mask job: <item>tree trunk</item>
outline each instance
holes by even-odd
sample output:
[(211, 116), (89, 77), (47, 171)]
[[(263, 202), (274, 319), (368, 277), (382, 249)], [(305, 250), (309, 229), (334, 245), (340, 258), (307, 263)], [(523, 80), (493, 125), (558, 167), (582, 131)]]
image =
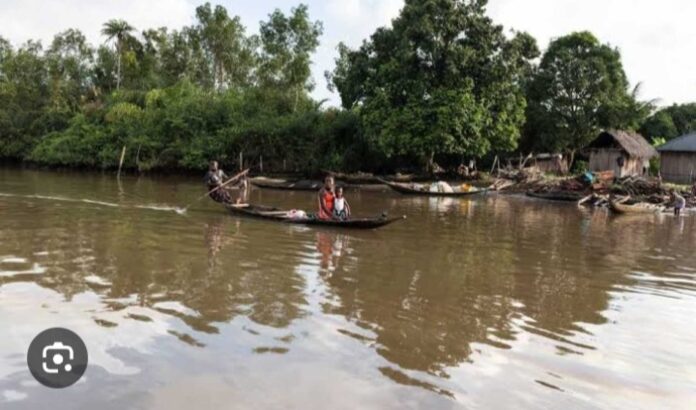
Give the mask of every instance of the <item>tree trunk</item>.
[(138, 169), (138, 172), (141, 172), (141, 170), (139, 156), (142, 144), (139, 144), (137, 149), (136, 158), (136, 165)]
[(570, 155), (568, 167), (568, 173), (570, 173), (572, 169), (574, 163), (575, 155), (575, 150), (571, 150), (570, 153)]
[(296, 89), (295, 103), (294, 104), (293, 113), (296, 112), (299, 98), (299, 89), (300, 88)]
[(431, 151), (427, 160), (426, 168), (426, 172), (432, 174), (434, 173), (435, 166), (434, 165), (434, 155), (435, 155), (434, 151)]
[(121, 63), (122, 49), (121, 42), (122, 41), (118, 40), (116, 45), (117, 57), (117, 89), (118, 91), (120, 87), (121, 77)]
[(223, 89), (224, 75), (224, 68), (221, 62), (217, 61), (216, 60), (215, 64), (214, 89), (218, 90), (219, 91)]

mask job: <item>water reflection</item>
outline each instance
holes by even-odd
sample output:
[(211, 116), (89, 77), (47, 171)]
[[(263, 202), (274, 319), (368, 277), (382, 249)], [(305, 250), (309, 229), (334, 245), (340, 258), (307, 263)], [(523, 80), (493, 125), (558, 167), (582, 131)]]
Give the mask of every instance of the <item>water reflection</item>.
[(319, 253), (319, 259), (320, 273), (325, 276), (331, 275), (335, 271), (342, 265), (342, 261), (353, 251), (350, 248), (350, 236), (336, 232), (320, 230), (315, 233), (316, 239), (316, 248)]
[[(12, 192), (20, 196), (0, 197), (4, 214), (0, 222), (0, 310), (21, 312), (21, 320), (2, 313), (3, 322), (15, 329), (23, 319), (49, 324), (51, 315), (73, 324), (102, 346), (94, 361), (109, 374), (147, 373), (138, 363), (144, 355), (158, 369), (173, 351), (186, 359), (179, 370), (200, 369), (196, 362), (225, 372), (224, 361), (211, 365), (207, 358), (240, 352), (235, 359), (245, 360), (243, 354), (275, 360), (275, 367), (293, 366), (296, 360), (315, 361), (311, 373), (329, 367), (389, 385), (404, 386), (412, 395), (433, 394), (448, 401), (501, 404), (479, 396), (466, 369), (485, 369), (493, 352), (511, 359), (530, 340), (543, 340), (538, 366), (561, 367), (563, 376), (535, 375), (528, 367), (516, 368), (521, 381), (510, 374), (508, 382), (521, 392), (529, 382), (556, 392), (582, 391), (582, 384), (571, 384), (573, 374), (607, 346), (598, 330), (616, 326), (612, 319), (629, 295), (666, 299), (694, 301), (696, 286), (696, 258), (690, 248), (696, 234), (693, 219), (658, 216), (640, 220), (525, 199), (491, 195), (473, 200), (405, 198), (365, 194), (351, 198), (354, 207), (409, 213), (408, 223), (373, 232), (347, 232), (309, 229), (231, 217), (208, 203), (185, 216), (118, 206), (108, 210), (91, 203), (44, 202), (27, 196), (26, 184)], [(128, 205), (140, 203), (132, 192), (144, 192), (149, 203), (176, 204), (196, 190), (184, 184), (175, 190), (149, 182), (123, 180), (123, 186), (112, 193), (107, 182), (80, 180), (102, 201)], [(311, 198), (254, 191), (270, 203), (298, 207)], [(9, 371), (0, 373), (0, 387), (22, 395), (24, 390), (8, 381), (21, 367), (17, 358)], [(639, 344), (618, 347), (621, 354), (640, 355)], [(630, 322), (621, 331), (639, 334), (641, 324)], [(73, 184), (54, 194), (75, 196)], [(671, 378), (694, 376), (675, 371)], [(138, 354), (119, 351), (130, 345)], [(338, 365), (336, 355), (345, 357)]]

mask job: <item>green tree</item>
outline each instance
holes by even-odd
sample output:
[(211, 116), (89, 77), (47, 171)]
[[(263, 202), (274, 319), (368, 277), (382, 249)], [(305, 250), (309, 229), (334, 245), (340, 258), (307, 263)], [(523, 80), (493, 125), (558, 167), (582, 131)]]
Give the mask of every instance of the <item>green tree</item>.
[(650, 105), (637, 101), (638, 87), (629, 93), (629, 84), (621, 62), (619, 50), (600, 43), (595, 36), (588, 32), (577, 32), (559, 38), (551, 42), (528, 89), (527, 129), (528, 146), (545, 151), (565, 151), (571, 153), (571, 163), (576, 151), (591, 142), (602, 128), (636, 128), (649, 111)]
[(196, 8), (196, 15), (199, 22), (196, 40), (200, 40), (212, 67), (215, 88), (220, 89), (224, 87), (240, 87), (247, 86), (251, 80), (251, 74), (255, 56), (253, 48), (253, 40), (245, 37), (245, 29), (237, 15), (231, 19), (225, 8), (219, 5), (212, 9), (209, 2)]
[(321, 22), (310, 20), (308, 9), (307, 5), (301, 4), (297, 7), (292, 9), (289, 17), (277, 9), (269, 16), (269, 20), (260, 24), (260, 34), (262, 51), (259, 77), (260, 75), (261, 86), (286, 89), (294, 93), (294, 101), (293, 110), (297, 110), (298, 103), (302, 94), (312, 90), (315, 84), (311, 81), (311, 55), (319, 45), (319, 38), (323, 32), (323, 26)]
[(0, 156), (15, 158), (23, 158), (29, 151), (42, 132), (41, 121), (42, 115), (45, 111), (49, 100), (49, 94), (46, 61), (43, 55), (43, 50), (41, 43), (30, 40), (15, 51), (8, 43), (0, 40)]
[[(0, 157), (21, 159), (48, 165), (117, 168), (123, 147), (127, 148), (123, 167), (143, 171), (158, 169), (204, 169), (210, 158), (217, 158), (227, 166), (236, 166), (237, 153), (242, 151), (247, 165), (255, 166), (263, 155), (264, 170), (316, 172), (325, 168), (354, 170), (363, 167), (371, 168), (382, 159), (364, 135), (358, 110), (324, 109), (308, 95), (313, 86), (310, 67), (312, 55), (319, 43), (321, 24), (310, 20), (307, 6), (299, 6), (286, 15), (276, 11), (264, 22), (261, 34), (247, 36), (239, 18), (229, 15), (223, 7), (206, 4), (197, 9), (198, 20), (191, 25), (174, 30), (164, 27), (144, 30), (138, 37), (129, 23), (113, 19), (102, 27), (108, 41), (93, 49), (77, 29), (58, 33), (45, 51), (38, 42), (30, 42), (17, 48), (0, 38)], [(514, 53), (515, 47), (501, 49), (502, 53)]]
[(51, 45), (46, 54), (48, 66), (49, 84), (51, 96), (51, 110), (60, 111), (74, 111), (78, 109), (86, 96), (90, 93), (92, 85), (93, 50), (87, 42), (85, 36), (78, 30), (70, 29), (55, 36)]
[(380, 28), (355, 52), (341, 45), (336, 69), (328, 76), (340, 94), (344, 108), (358, 106), (365, 130), (387, 156), (402, 155), (418, 158), (431, 165), (436, 154), (480, 156), (492, 150), (510, 150), (515, 148), (524, 119), (525, 100), (522, 85), (531, 68), (529, 61), (539, 54), (533, 37), (519, 32), (512, 39), (507, 39), (501, 26), (494, 24), (486, 14), (486, 0), (407, 0), (399, 16), (393, 21), (393, 28)]
[(107, 42), (111, 41), (115, 41), (116, 52), (117, 56), (116, 89), (120, 89), (121, 79), (121, 62), (125, 48), (125, 43), (132, 37), (131, 33), (136, 29), (124, 20), (112, 19), (105, 23), (104, 24), (101, 33), (107, 37)]
[(640, 129), (641, 133), (647, 137), (653, 138), (660, 137), (669, 140), (688, 133), (696, 131), (696, 103), (690, 103), (681, 105), (677, 104), (663, 108), (657, 111), (646, 120), (642, 125)]

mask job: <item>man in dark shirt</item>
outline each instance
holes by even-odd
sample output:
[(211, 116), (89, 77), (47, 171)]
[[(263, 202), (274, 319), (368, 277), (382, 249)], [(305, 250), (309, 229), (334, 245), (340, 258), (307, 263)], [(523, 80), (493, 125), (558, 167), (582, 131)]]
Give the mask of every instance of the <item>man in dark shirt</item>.
[[(204, 182), (205, 182), (209, 192), (223, 184), (228, 177), (219, 167), (217, 161), (211, 161), (209, 165), (209, 169), (204, 178)], [(220, 188), (209, 194), (209, 197), (215, 201), (221, 203), (231, 203), (232, 201), (229, 193), (222, 188)]]

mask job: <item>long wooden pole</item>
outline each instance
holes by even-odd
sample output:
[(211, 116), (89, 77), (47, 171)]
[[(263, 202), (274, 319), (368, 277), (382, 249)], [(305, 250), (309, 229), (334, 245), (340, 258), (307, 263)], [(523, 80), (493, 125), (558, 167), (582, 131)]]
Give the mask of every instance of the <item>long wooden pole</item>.
[(249, 169), (246, 169), (241, 172), (237, 174), (230, 178), (224, 183), (211, 190), (194, 201), (185, 207), (184, 207), (182, 211), (184, 212), (191, 206), (195, 203), (204, 198), (217, 191), (225, 186), (230, 183), (233, 182), (249, 172)]
[(121, 171), (125, 156), (126, 150), (126, 146), (124, 145), (121, 152), (118, 170), (117, 175), (120, 176)]
[(496, 155), (494, 159), (490, 173), (491, 174), (493, 174), (494, 169), (495, 171), (495, 166), (498, 161), (498, 156)]

